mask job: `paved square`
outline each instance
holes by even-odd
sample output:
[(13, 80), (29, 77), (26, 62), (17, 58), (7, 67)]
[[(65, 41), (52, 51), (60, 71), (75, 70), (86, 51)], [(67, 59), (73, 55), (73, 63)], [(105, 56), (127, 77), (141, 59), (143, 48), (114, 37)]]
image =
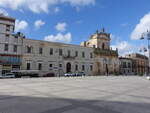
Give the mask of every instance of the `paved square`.
[(89, 77), (67, 78), (32, 78), (16, 79), (0, 79), (0, 113), (150, 113), (150, 82), (143, 77), (125, 77)]

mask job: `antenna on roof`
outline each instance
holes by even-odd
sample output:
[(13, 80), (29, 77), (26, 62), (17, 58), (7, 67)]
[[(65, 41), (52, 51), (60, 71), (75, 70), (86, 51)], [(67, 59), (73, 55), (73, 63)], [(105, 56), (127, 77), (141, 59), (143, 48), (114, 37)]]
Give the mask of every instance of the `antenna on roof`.
[(101, 30), (102, 34), (103, 33), (105, 32), (105, 28), (103, 27)]

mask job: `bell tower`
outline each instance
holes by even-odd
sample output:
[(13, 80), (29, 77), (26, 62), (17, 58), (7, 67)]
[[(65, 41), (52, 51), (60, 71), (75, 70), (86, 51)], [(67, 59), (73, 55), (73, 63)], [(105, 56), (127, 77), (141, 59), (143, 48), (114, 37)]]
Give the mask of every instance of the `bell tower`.
[(81, 46), (90, 47), (99, 48), (105, 50), (110, 50), (110, 42), (111, 38), (110, 40), (110, 34), (105, 32), (105, 29), (103, 28), (99, 31), (98, 29), (95, 34), (91, 35), (91, 36), (88, 41), (84, 42), (81, 43)]

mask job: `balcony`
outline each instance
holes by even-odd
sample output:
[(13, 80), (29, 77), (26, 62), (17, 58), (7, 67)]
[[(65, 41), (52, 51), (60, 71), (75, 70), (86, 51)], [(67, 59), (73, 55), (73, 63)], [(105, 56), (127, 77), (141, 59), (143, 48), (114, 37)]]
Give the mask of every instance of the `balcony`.
[(77, 57), (76, 56), (64, 55), (63, 54), (63, 59), (66, 60), (73, 60)]
[(97, 55), (112, 56), (116, 56), (117, 58), (118, 54), (118, 51), (116, 50), (117, 51), (113, 50), (106, 50), (105, 48), (105, 50), (98, 48), (94, 48), (94, 53)]

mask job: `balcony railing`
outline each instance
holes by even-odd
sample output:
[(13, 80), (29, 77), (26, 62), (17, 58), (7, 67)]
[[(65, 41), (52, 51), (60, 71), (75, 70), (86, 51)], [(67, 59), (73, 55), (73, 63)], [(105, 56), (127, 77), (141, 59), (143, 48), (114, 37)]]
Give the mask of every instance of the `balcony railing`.
[(65, 59), (71, 59), (71, 60), (76, 58), (76, 56), (67, 55), (63, 55), (63, 59), (67, 60)]
[(107, 49), (104, 50), (99, 48), (95, 48), (94, 51), (95, 54), (98, 55), (112, 56), (118, 56), (118, 51), (116, 50), (117, 51), (113, 50), (105, 50)]

